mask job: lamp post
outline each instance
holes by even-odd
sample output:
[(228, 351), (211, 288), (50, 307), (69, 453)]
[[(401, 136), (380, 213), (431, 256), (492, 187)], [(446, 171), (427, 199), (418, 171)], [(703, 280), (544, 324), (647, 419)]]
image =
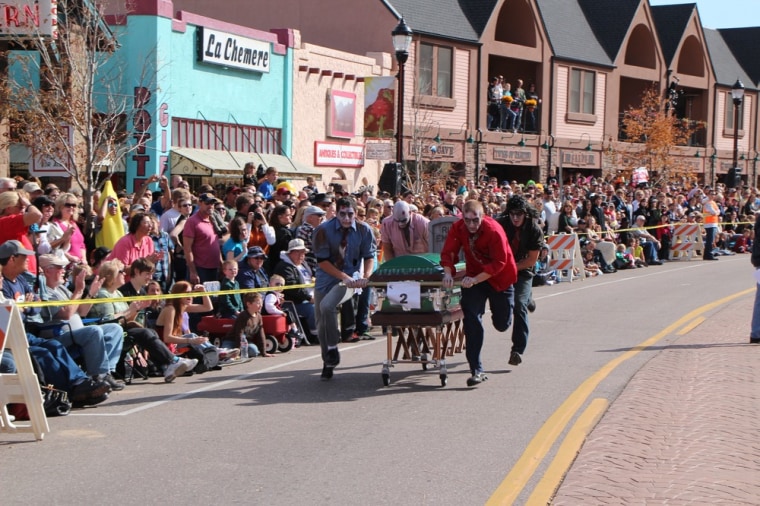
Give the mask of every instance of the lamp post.
[(740, 173), (738, 166), (738, 143), (739, 121), (739, 109), (742, 103), (744, 93), (745, 89), (743, 84), (738, 78), (736, 82), (733, 86), (731, 93), (733, 99), (734, 109), (734, 120), (733, 125), (734, 129), (733, 136), (733, 170), (730, 170), (726, 186), (730, 188), (735, 187)]
[[(547, 132), (545, 141), (541, 146), (542, 149), (548, 150), (547, 163), (547, 181), (549, 180), (552, 167), (552, 153), (555, 143), (555, 137)], [(559, 202), (562, 203), (564, 185), (561, 164), (557, 173), (558, 189), (559, 187), (558, 196)]]
[(397, 139), (396, 160), (399, 164), (403, 164), (403, 152), (404, 94), (404, 67), (409, 55), (409, 49), (411, 45), (413, 33), (402, 17), (399, 23), (393, 30), (391, 34), (397, 62), (398, 62), (397, 123), (396, 135)]

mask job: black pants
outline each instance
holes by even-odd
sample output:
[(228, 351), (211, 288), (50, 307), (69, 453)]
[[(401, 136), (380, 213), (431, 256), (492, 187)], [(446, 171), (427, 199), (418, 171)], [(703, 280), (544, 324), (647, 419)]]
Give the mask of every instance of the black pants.
[[(134, 328), (127, 330), (127, 337), (148, 352), (152, 361), (158, 365), (168, 365), (174, 362), (174, 355), (160, 339), (155, 330), (144, 328)], [(123, 346), (123, 354), (128, 351), (127, 346)]]

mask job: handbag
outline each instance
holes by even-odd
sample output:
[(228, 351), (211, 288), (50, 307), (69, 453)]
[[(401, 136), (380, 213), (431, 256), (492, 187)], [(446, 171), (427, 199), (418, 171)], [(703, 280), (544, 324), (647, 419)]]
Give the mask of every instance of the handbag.
[[(67, 392), (55, 388), (51, 385), (43, 385), (41, 388), (41, 394), (43, 401), (43, 408), (47, 417), (61, 416), (65, 416), (69, 414), (72, 408), (72, 404), (68, 397)], [(16, 403), (8, 404), (8, 411), (16, 420), (23, 421), (30, 419), (26, 404)]]
[(57, 389), (51, 385), (43, 385), (41, 389), (44, 411), (48, 417), (59, 416), (65, 416), (70, 413), (72, 406), (72, 402), (69, 400), (67, 392)]

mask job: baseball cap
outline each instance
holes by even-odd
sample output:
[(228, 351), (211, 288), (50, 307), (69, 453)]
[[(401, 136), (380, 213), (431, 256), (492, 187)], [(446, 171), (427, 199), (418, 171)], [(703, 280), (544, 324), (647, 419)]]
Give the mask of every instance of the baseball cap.
[(10, 240), (3, 243), (0, 247), (0, 259), (9, 258), (14, 255), (35, 255), (34, 251), (27, 249), (17, 240)]
[(288, 244), (288, 248), (287, 252), (290, 253), (291, 251), (302, 250), (307, 250), (307, 249), (303, 240), (298, 238), (297, 239), (290, 240)]
[(241, 191), (241, 189), (237, 186), (233, 185), (228, 187), (227, 186), (226, 193), (231, 193), (235, 192), (240, 193)]
[(26, 183), (23, 187), (23, 190), (28, 193), (32, 193), (38, 191), (42, 191), (42, 189), (37, 183), (33, 182), (28, 182), (30, 183)]
[(203, 193), (199, 196), (199, 200), (201, 203), (208, 204), (213, 204), (219, 202), (221, 202), (211, 193)]
[(52, 265), (64, 267), (68, 265), (67, 259), (61, 256), (54, 254), (45, 254), (39, 256), (39, 267), (44, 268)]
[(312, 215), (325, 215), (326, 213), (325, 211), (320, 208), (316, 206), (311, 205), (306, 207), (303, 213), (303, 217), (305, 218)]
[(267, 256), (263, 250), (260, 246), (253, 246), (248, 249), (247, 256), (249, 258), (266, 258)]

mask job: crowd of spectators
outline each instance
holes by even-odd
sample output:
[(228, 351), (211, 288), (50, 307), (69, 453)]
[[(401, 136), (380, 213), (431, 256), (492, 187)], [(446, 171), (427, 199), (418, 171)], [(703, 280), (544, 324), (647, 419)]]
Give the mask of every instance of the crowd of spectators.
[[(312, 248), (314, 229), (336, 216), (335, 200), (352, 196), (356, 207), (356, 219), (369, 225), (378, 246), (376, 264), (404, 253), (427, 251), (428, 221), (447, 216), (459, 217), (466, 200), (481, 200), (487, 215), (500, 217), (511, 195), (522, 195), (535, 210), (544, 234), (578, 234), (584, 265), (568, 275), (593, 276), (658, 265), (669, 259), (674, 223), (701, 224), (706, 261), (722, 255), (748, 252), (754, 237), (754, 213), (760, 209), (760, 196), (755, 188), (730, 188), (681, 182), (633, 186), (619, 179), (575, 176), (560, 186), (554, 177), (545, 182), (500, 181), (493, 176), (476, 182), (462, 177), (455, 181), (426, 182), (419, 192), (406, 189), (398, 196), (361, 187), (351, 194), (338, 184), (319, 186), (311, 177), (301, 190), (280, 177), (274, 166), (257, 172), (250, 163), (240, 183), (216, 188), (205, 184), (193, 189), (179, 176), (150, 178), (159, 188), (149, 192), (146, 185), (130, 196), (123, 192), (97, 206), (100, 195), (94, 195), (92, 216), (83, 216), (83, 200), (79, 192), (64, 192), (56, 186), (0, 178), (0, 263), (5, 297), (21, 302), (40, 299), (61, 301), (62, 306), (23, 310), (29, 337), (39, 363), (49, 364), (51, 352), (60, 356), (61, 349), (50, 350), (39, 346), (39, 324), (63, 320), (71, 327), (59, 341), (72, 356), (86, 356), (85, 372), (68, 370), (61, 384), (80, 405), (94, 405), (106, 399), (111, 391), (123, 388), (124, 363), (129, 361), (133, 342), (148, 352), (167, 382), (192, 371), (202, 358), (187, 351), (195, 347), (214, 347), (197, 329), (204, 313), (242, 320), (235, 327), (249, 342), (249, 353), (266, 355), (260, 314), (283, 312), (289, 322), (288, 338), (300, 345), (317, 344), (313, 288), (286, 289), (288, 285), (310, 285), (319, 266)], [(342, 342), (371, 339), (368, 290), (340, 307)], [(86, 219), (93, 220), (95, 232), (110, 213), (122, 219), (125, 235), (110, 248), (95, 246), (94, 235), (84, 235)], [(550, 270), (550, 251), (545, 247), (538, 259), (534, 284), (551, 284), (563, 278)], [(123, 296), (149, 294), (189, 294), (169, 301), (117, 302)], [(221, 359), (235, 359), (241, 342), (238, 335), (228, 335), (219, 351)], [(232, 294), (213, 299), (202, 293), (215, 281)], [(240, 297), (234, 289), (272, 288), (258, 297)], [(104, 299), (94, 304), (64, 304), (81, 298)], [(12, 357), (3, 356), (3, 370), (13, 369)], [(100, 318), (95, 326), (82, 325), (87, 318)]]

